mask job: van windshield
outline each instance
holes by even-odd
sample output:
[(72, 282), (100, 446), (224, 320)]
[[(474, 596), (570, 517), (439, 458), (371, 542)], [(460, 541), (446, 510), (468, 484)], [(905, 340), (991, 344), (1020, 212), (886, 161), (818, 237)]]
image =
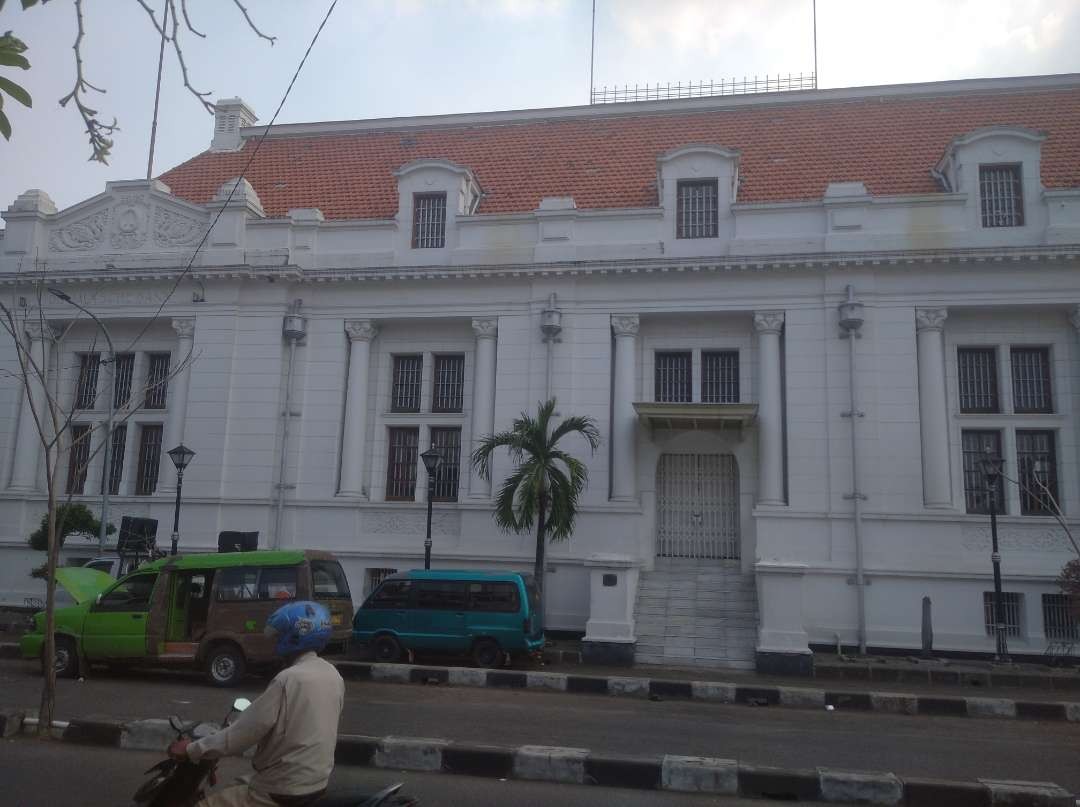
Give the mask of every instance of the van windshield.
[(345, 574), (338, 561), (320, 560), (312, 560), (310, 564), (312, 576), (313, 594), (316, 599), (351, 599), (351, 594)]

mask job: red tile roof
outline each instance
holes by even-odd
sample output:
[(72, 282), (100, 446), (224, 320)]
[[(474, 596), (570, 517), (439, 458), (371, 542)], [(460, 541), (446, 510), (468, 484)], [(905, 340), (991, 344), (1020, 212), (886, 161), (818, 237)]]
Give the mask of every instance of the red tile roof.
[[(1049, 133), (1042, 150), (1042, 181), (1049, 188), (1080, 187), (1080, 86), (1057, 89), (988, 90), (927, 96), (886, 95), (836, 100), (830, 99), (644, 114), (627, 107), (625, 115), (600, 114), (590, 117), (467, 124), (267, 138), (247, 175), (269, 216), (281, 217), (291, 208), (320, 208), (327, 218), (389, 218), (397, 213), (395, 169), (418, 158), (445, 158), (472, 169), (485, 192), (479, 213), (508, 213), (534, 210), (545, 196), (573, 196), (579, 208), (624, 208), (656, 205), (656, 157), (671, 149), (696, 142), (714, 144), (741, 151), (739, 202), (766, 202), (820, 199), (830, 181), (863, 181), (874, 196), (941, 191), (929, 173), (954, 137), (991, 124), (1021, 126)], [(250, 137), (239, 152), (201, 154), (161, 175), (177, 196), (205, 204), (224, 181), (239, 174), (256, 142)]]

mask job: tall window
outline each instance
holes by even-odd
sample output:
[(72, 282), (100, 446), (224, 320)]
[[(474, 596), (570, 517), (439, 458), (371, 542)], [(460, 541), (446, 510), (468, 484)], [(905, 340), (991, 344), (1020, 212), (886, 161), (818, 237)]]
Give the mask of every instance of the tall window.
[(958, 375), (960, 411), (966, 413), (996, 413), (1000, 411), (998, 392), (996, 349), (992, 348), (958, 348)]
[(415, 355), (401, 355), (393, 357), (393, 374), (391, 412), (420, 412), (423, 358), (421, 354)]
[(1054, 432), (1049, 430), (1017, 430), (1016, 435), (1017, 467), (1020, 492), (1021, 513), (1027, 515), (1053, 515), (1053, 507), (1050, 501), (1051, 497), (1056, 501), (1058, 496), (1057, 487), (1055, 440)]
[(979, 167), (981, 218), (983, 227), (1013, 227), (1024, 226), (1024, 215), (1020, 165), (984, 165)]
[(150, 495), (154, 493), (157, 485), (161, 454), (163, 427), (159, 424), (148, 424), (140, 426), (140, 444), (135, 489), (135, 495)]
[(1013, 404), (1015, 413), (1048, 413), (1053, 411), (1051, 386), (1049, 349), (1044, 347), (1012, 347), (1011, 352), (1011, 366), (1013, 385)]
[(412, 248), (443, 248), (445, 243), (446, 205), (447, 198), (446, 193), (426, 193), (413, 195), (413, 221)]
[(739, 355), (737, 351), (702, 351), (702, 378), (701, 401), (708, 403), (739, 403)]
[(79, 374), (77, 382), (75, 408), (89, 410), (95, 408), (100, 361), (100, 353), (94, 352), (79, 354), (80, 364)]
[(459, 488), (461, 431), (460, 427), (433, 427), (430, 429), (432, 446), (440, 452), (442, 458), (436, 472), (433, 495), (433, 501), (457, 501)]
[(436, 355), (434, 361), (432, 407), (432, 412), (449, 413), (462, 412), (463, 406), (464, 371), (464, 356), (460, 354), (454, 355)]
[(1075, 598), (1064, 594), (1042, 594), (1042, 606), (1045, 635), (1048, 640), (1076, 642), (1080, 641), (1080, 620), (1076, 618)]
[(687, 352), (656, 352), (655, 357), (655, 402), (692, 402), (692, 353)]
[(386, 500), (413, 500), (415, 496), (418, 454), (419, 429), (415, 427), (397, 427), (389, 429), (389, 448), (387, 472)]
[(167, 384), (169, 373), (170, 353), (150, 353), (149, 358), (149, 364), (147, 378), (147, 387), (144, 405), (146, 409), (165, 409), (167, 400)]
[(133, 353), (116, 354), (114, 368), (114, 408), (119, 409), (126, 408), (130, 402), (135, 357)]
[[(991, 491), (988, 487), (986, 477), (983, 472), (981, 462), (987, 453), (985, 449), (989, 447), (989, 453), (998, 458), (1002, 457), (1001, 432), (994, 430), (963, 430), (962, 435), (963, 469), (966, 512), (988, 514), (990, 510)], [(999, 476), (992, 491), (997, 513), (1004, 513), (1004, 479)]]
[(87, 472), (87, 465), (89, 461), (91, 434), (91, 426), (84, 424), (72, 424), (71, 429), (71, 448), (69, 454), (69, 465), (66, 491), (68, 494), (79, 495), (83, 494)]
[[(126, 444), (127, 425), (122, 425), (113, 427), (111, 453), (109, 469), (109, 495), (119, 495), (123, 472), (123, 466)], [(103, 457), (103, 470), (102, 481), (104, 485), (105, 475), (104, 468), (105, 460)]]
[[(1022, 636), (1022, 609), (1023, 595), (1016, 592), (1002, 592), (1002, 613), (1006, 636), (1018, 637)], [(987, 636), (995, 636), (994, 627), (996, 623), (993, 601), (994, 593), (989, 591), (983, 594), (984, 614), (984, 623)]]
[(715, 238), (718, 233), (718, 191), (717, 180), (679, 181), (677, 187), (677, 238)]

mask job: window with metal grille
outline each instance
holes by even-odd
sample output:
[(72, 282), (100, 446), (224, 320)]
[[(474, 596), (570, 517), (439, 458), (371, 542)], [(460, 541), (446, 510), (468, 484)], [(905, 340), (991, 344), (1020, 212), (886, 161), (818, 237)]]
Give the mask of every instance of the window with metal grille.
[(1020, 492), (1021, 513), (1027, 515), (1051, 515), (1055, 512), (1053, 502), (1058, 500), (1057, 485), (1055, 435), (1052, 430), (1017, 430), (1016, 435), (1017, 469)]
[(160, 424), (145, 424), (140, 427), (140, 442), (135, 489), (135, 495), (151, 495), (156, 491), (161, 455), (163, 428)]
[(1044, 632), (1047, 639), (1053, 641), (1080, 641), (1080, 620), (1077, 615), (1080, 611), (1080, 600), (1075, 597), (1063, 594), (1042, 594), (1042, 607), (1044, 627)]
[(688, 352), (656, 352), (654, 358), (655, 402), (692, 402), (692, 353)]
[(415, 496), (417, 469), (419, 429), (415, 427), (397, 427), (389, 429), (389, 443), (386, 492), (385, 499), (390, 500), (413, 500)]
[[(109, 482), (109, 495), (119, 495), (120, 486), (123, 475), (123, 466), (126, 444), (127, 425), (113, 427), (111, 457), (108, 457), (110, 464), (108, 468)], [(102, 486), (104, 485), (105, 477), (105, 467), (106, 459), (103, 458)]]
[(739, 403), (739, 355), (737, 351), (704, 351), (702, 355), (702, 378), (701, 401), (708, 403)]
[(463, 406), (464, 371), (464, 355), (440, 355), (434, 357), (432, 411), (441, 413), (462, 412)]
[(441, 460), (435, 474), (433, 501), (457, 501), (458, 497), (460, 466), (461, 429), (457, 427), (432, 427), (430, 430), (432, 446), (441, 454)]
[(979, 170), (982, 227), (1016, 227), (1024, 225), (1024, 216), (1020, 165), (982, 165)]
[(69, 454), (69, 462), (66, 493), (76, 495), (83, 495), (87, 472), (87, 467), (89, 460), (91, 436), (91, 426), (86, 424), (72, 424), (71, 429), (71, 446)]
[(1049, 348), (1044, 347), (1012, 347), (1011, 352), (1011, 367), (1013, 383), (1013, 408), (1016, 413), (1049, 413), (1053, 411), (1051, 387)]
[(100, 361), (100, 353), (79, 353), (80, 365), (76, 391), (75, 409), (90, 410), (95, 408)]
[(986, 514), (990, 512), (991, 495), (996, 505), (995, 509), (998, 514), (1005, 513), (1004, 480), (999, 475), (992, 490), (988, 488), (986, 476), (983, 472), (981, 463), (988, 452), (995, 457), (1001, 458), (1001, 432), (994, 430), (963, 430), (961, 435), (962, 441), (964, 487), (966, 507), (966, 512)]
[[(1006, 636), (1020, 637), (1022, 633), (1022, 611), (1023, 595), (1015, 592), (1002, 592), (1002, 615)], [(984, 615), (984, 625), (987, 636), (995, 636), (994, 592), (987, 591), (983, 593)]]
[(957, 357), (958, 361), (958, 379), (960, 406), (960, 411), (966, 413), (996, 413), (1000, 411), (998, 390), (996, 349), (992, 348), (959, 348)]
[(412, 248), (442, 248), (445, 244), (446, 204), (447, 198), (446, 193), (426, 193), (413, 195), (413, 223)]
[(167, 395), (167, 386), (169, 371), (170, 353), (150, 353), (149, 358), (149, 364), (147, 376), (147, 387), (144, 406), (147, 409), (166, 409)]
[(718, 235), (718, 191), (717, 180), (679, 181), (677, 187), (677, 238), (712, 238)]
[(119, 409), (125, 408), (130, 404), (135, 356), (131, 352), (122, 354), (116, 354), (114, 368), (114, 408)]
[(391, 412), (419, 412), (421, 404), (421, 393), (423, 360), (422, 355), (399, 355), (393, 357), (393, 371), (391, 401)]
[(382, 582), (392, 575), (397, 573), (398, 569), (388, 568), (370, 568), (366, 570), (365, 593), (365, 597), (369, 596), (373, 592), (382, 584)]

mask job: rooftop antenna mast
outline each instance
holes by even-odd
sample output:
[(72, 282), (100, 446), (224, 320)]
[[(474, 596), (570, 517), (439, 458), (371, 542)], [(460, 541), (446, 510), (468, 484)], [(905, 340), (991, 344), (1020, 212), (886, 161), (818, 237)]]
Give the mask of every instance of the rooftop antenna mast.
[(818, 86), (818, 69), (817, 46), (816, 19), (816, 0), (812, 0), (813, 14), (813, 48), (814, 70), (814, 84), (815, 90)]
[(593, 104), (594, 68), (595, 44), (595, 28), (596, 6), (596, 0), (593, 0), (592, 5), (591, 44), (590, 42), (590, 66), (589, 89), (589, 104)]

